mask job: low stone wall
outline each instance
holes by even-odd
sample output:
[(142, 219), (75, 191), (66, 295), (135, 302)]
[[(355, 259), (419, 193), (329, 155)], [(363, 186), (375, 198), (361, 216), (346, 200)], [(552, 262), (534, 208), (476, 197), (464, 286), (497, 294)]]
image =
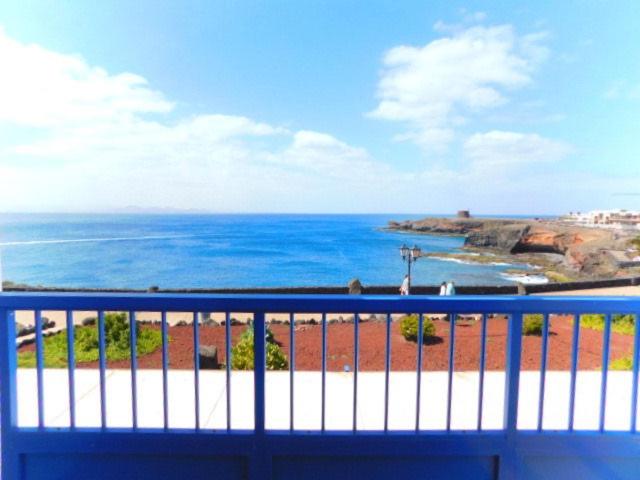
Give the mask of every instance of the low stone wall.
[[(50, 293), (61, 292), (96, 293), (143, 293), (150, 292), (154, 293), (231, 294), (286, 294), (315, 295), (348, 294), (349, 290), (347, 286), (328, 286), (324, 287), (284, 287), (262, 288), (231, 288), (209, 289), (161, 289), (154, 286), (148, 290), (118, 289), (88, 289), (13, 287), (4, 288), (5, 292), (46, 292)], [(560, 283), (553, 283), (525, 286), (527, 293), (542, 293), (640, 285), (640, 277), (626, 277), (620, 278)], [(463, 295), (516, 295), (519, 288), (515, 285), (500, 285), (456, 286), (456, 294)], [(363, 286), (362, 295), (398, 295), (400, 286), (393, 286)], [(416, 285), (411, 288), (412, 295), (438, 295), (440, 286), (428, 286)]]

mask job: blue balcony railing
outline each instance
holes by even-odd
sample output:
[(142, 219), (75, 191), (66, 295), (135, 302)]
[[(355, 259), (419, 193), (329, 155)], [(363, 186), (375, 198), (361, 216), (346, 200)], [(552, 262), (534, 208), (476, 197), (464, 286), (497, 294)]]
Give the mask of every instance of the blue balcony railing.
[[(628, 429), (611, 433), (605, 426), (612, 318), (615, 314), (640, 314), (640, 300), (629, 297), (586, 298), (532, 297), (441, 297), (262, 295), (76, 294), (0, 293), (0, 375), (3, 478), (75, 478), (73, 472), (82, 472), (82, 478), (160, 478), (206, 477), (214, 467), (221, 478), (324, 478), (348, 471), (372, 478), (387, 478), (392, 470), (397, 478), (413, 478), (426, 468), (434, 478), (532, 478), (582, 470), (586, 478), (598, 478), (607, 471), (624, 478), (640, 465), (640, 442), (637, 435), (639, 348), (640, 328), (634, 328), (630, 384)], [(352, 422), (349, 431), (327, 428), (327, 383), (328, 315), (348, 312), (356, 319), (372, 314), (383, 315), (385, 329), (382, 428), (362, 430), (357, 410), (372, 399), (359, 396), (360, 321), (353, 321), (353, 353), (351, 401), (342, 405), (351, 410)], [(426, 315), (438, 313), (454, 320), (459, 315), (477, 314), (481, 325), (477, 396), (469, 399), (478, 413), (473, 428), (462, 430), (452, 427), (452, 406), (454, 398), (456, 327), (449, 328), (444, 429), (428, 429), (421, 425), (423, 399), (431, 394), (423, 389), (423, 324)], [(389, 422), (391, 382), (391, 332), (394, 314), (418, 314), (419, 321), (415, 375), (415, 410), (412, 430), (396, 430)], [(321, 366), (320, 371), (320, 424), (316, 430), (296, 428), (296, 334), (294, 314), (320, 313)], [(220, 312), (224, 314), (224, 384), (225, 422), (223, 428), (203, 428), (201, 414), (200, 326), (198, 312)], [(173, 428), (168, 417), (171, 406), (167, 313), (190, 312), (193, 335), (193, 428)], [(74, 356), (73, 311), (96, 311), (99, 343), (99, 428), (77, 425), (77, 370)], [(599, 396), (587, 400), (598, 404), (597, 429), (576, 431), (574, 423), (580, 342), (580, 315), (595, 313), (605, 315)], [(160, 312), (162, 424), (152, 428), (139, 425), (139, 374), (135, 322), (139, 312)], [(108, 361), (105, 337), (105, 312), (128, 311), (130, 339), (130, 376), (131, 422), (128, 427), (110, 427), (108, 420), (109, 402), (119, 401), (107, 392)], [(543, 428), (548, 367), (550, 315), (573, 315), (566, 427), (552, 431)], [(249, 312), (254, 326), (253, 429), (237, 429), (232, 426), (231, 312)], [(288, 429), (267, 429), (266, 386), (271, 373), (267, 372), (265, 330), (270, 313), (289, 314)], [(64, 311), (67, 331), (67, 386), (68, 426), (47, 425), (47, 389), (43, 321), (43, 311)], [(543, 314), (543, 328), (535, 429), (518, 429), (523, 314)], [(486, 376), (487, 325), (495, 314), (509, 319), (505, 348), (503, 428), (483, 429)], [(34, 311), (37, 425), (26, 426), (19, 423), (17, 352), (15, 330), (15, 311)]]

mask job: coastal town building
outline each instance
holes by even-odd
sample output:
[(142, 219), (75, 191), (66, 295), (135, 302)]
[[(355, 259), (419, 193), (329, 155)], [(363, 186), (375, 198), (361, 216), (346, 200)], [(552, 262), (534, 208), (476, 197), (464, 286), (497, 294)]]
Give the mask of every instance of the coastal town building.
[(562, 216), (560, 220), (571, 224), (589, 227), (620, 229), (640, 229), (640, 211), (630, 211), (622, 209), (616, 210), (594, 210), (586, 213), (578, 212), (571, 212), (567, 215)]

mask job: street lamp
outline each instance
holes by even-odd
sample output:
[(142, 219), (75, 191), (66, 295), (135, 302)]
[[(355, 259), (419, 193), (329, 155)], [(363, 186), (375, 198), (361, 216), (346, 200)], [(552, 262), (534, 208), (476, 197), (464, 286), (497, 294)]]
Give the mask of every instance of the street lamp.
[(407, 273), (409, 281), (409, 288), (411, 283), (411, 267), (412, 263), (416, 262), (421, 255), (421, 249), (415, 244), (411, 249), (404, 243), (400, 249), (400, 254), (403, 260), (407, 262), (407, 266), (408, 270)]

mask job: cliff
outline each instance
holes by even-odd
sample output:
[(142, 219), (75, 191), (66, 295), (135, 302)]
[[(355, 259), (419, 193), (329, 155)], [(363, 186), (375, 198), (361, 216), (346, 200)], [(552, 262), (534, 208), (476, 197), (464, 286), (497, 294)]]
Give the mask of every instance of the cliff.
[(553, 221), (497, 219), (427, 218), (419, 221), (390, 222), (389, 229), (416, 233), (465, 236), (465, 248), (507, 256), (527, 257), (528, 262), (567, 273), (573, 277), (612, 277), (619, 273), (619, 265), (605, 252), (609, 250), (624, 249), (629, 240), (629, 235), (616, 231), (572, 226)]

